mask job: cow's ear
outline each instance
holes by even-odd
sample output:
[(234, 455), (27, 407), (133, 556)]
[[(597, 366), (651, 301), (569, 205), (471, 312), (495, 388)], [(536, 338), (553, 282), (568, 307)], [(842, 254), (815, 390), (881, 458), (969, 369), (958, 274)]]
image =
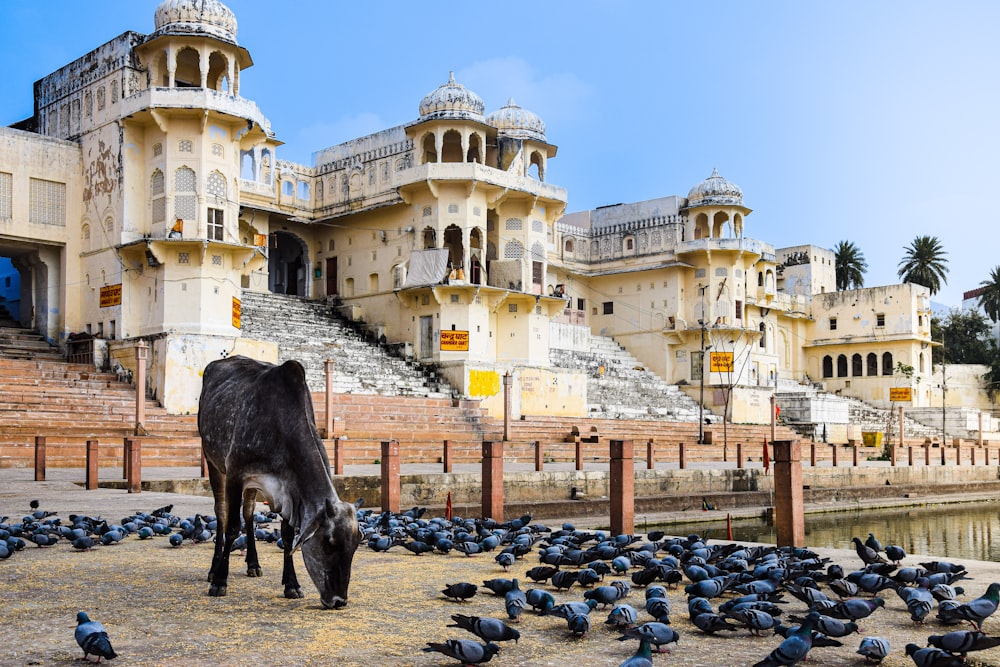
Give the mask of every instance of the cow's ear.
[(323, 521), (323, 514), (316, 514), (296, 535), (292, 544), (292, 553), (296, 551), (307, 541), (315, 535)]

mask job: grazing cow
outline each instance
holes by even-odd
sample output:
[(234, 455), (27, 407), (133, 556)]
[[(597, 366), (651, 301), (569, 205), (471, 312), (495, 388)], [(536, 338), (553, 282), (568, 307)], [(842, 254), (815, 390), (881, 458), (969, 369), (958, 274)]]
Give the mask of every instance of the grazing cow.
[(254, 540), (253, 514), (258, 490), (266, 497), (272, 509), (282, 516), (281, 533), (284, 546), (283, 584), (285, 598), (301, 598), (303, 594), (294, 571), (292, 553), (300, 549), (307, 570), (319, 592), (324, 608), (339, 608), (347, 603), (353, 557), (361, 536), (356, 517), (356, 505), (340, 501), (330, 475), (328, 458), (316, 428), (312, 402), (302, 365), (292, 360), (278, 366), (239, 356), (209, 362), (204, 372), (198, 422), (215, 502), (218, 527), (211, 569), (208, 576), (210, 596), (226, 596), (230, 552), (239, 534), (241, 509), (247, 530), (246, 557), (248, 577), (262, 576)]

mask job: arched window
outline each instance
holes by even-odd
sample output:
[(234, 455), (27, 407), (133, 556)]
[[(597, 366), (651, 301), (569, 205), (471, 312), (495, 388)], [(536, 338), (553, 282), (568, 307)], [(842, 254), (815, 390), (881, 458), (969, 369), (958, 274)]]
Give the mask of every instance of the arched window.
[(855, 353), (852, 357), (852, 376), (861, 376), (863, 373), (863, 359), (860, 353)]
[(429, 133), (424, 135), (422, 143), (423, 151), (423, 163), (432, 163), (437, 162), (437, 152), (435, 138), (433, 134)]
[(221, 52), (215, 51), (210, 54), (209, 59), (209, 67), (207, 79), (207, 86), (210, 88), (220, 92), (226, 92), (223, 85), (228, 86), (228, 60)]
[(222, 203), (226, 200), (227, 190), (225, 177), (218, 171), (214, 171), (208, 175), (206, 191), (208, 195), (212, 196), (221, 201), (215, 203)]
[(762, 321), (759, 325), (759, 334), (760, 332), (759, 347), (762, 348), (766, 348), (767, 346), (766, 324)]
[(282, 194), (286, 196), (294, 196), (295, 192), (294, 191), (295, 186), (293, 181), (289, 180), (283, 180), (282, 183)]
[(822, 361), (822, 377), (827, 378), (833, 377), (833, 361), (831, 355), (825, 355)]
[(886, 376), (890, 376), (894, 373), (893, 361), (893, 357), (891, 352), (885, 352), (882, 356), (882, 375)]
[(198, 53), (195, 49), (189, 47), (185, 47), (178, 52), (176, 59), (176, 67), (174, 76), (175, 82), (175, 87), (201, 87), (200, 57)]
[(463, 162), (465, 157), (462, 150), (462, 141), (461, 134), (455, 130), (447, 130), (443, 136), (441, 162), (458, 163)]
[(310, 184), (304, 181), (300, 181), (298, 184), (298, 191), (297, 195), (298, 199), (309, 200), (310, 196)]
[(867, 366), (867, 370), (866, 374), (869, 376), (874, 376), (878, 374), (877, 367), (877, 354), (873, 353), (869, 353), (866, 358)]
[(175, 171), (174, 184), (174, 216), (179, 219), (193, 221), (197, 219), (196, 173), (188, 167), (181, 167)]
[(848, 377), (848, 361), (846, 355), (842, 354), (838, 355), (837, 362), (837, 377)]
[(512, 240), (505, 245), (504, 252), (504, 259), (521, 259), (524, 255), (524, 247), (520, 241), (516, 240)]
[(758, 272), (757, 279), (757, 283), (758, 287), (763, 287), (764, 283), (764, 276), (763, 272)]
[(152, 223), (165, 223), (166, 217), (165, 179), (163, 172), (156, 168), (153, 173), (150, 181), (150, 185), (152, 212)]
[(566, 239), (564, 242), (564, 252), (567, 254), (573, 254), (574, 244), (573, 239)]
[(379, 273), (373, 273), (369, 275), (369, 293), (373, 294), (379, 291)]
[(925, 359), (924, 354), (922, 351), (919, 356), (919, 372), (922, 373), (925, 371)]
[(423, 249), (429, 249), (436, 248), (436, 230), (430, 227), (426, 227), (423, 232)]

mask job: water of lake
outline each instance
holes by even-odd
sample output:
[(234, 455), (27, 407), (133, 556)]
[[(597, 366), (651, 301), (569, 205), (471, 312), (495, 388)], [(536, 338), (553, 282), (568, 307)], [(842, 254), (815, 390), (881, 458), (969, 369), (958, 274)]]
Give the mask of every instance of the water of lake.
[[(966, 558), (988, 561), (1000, 561), (1000, 499), (993, 501), (941, 505), (929, 507), (898, 509), (874, 509), (823, 514), (807, 514), (805, 518), (806, 542), (809, 546), (852, 549), (851, 538), (855, 536), (865, 539), (871, 531), (882, 543), (900, 545), (908, 553), (932, 555), (939, 558), (957, 559)], [(733, 540), (774, 543), (776, 539), (774, 528), (763, 519), (733, 519)], [(719, 511), (722, 516), (719, 522), (660, 525), (668, 535), (685, 535), (693, 533), (717, 539), (726, 539), (725, 514)], [(652, 530), (653, 526), (646, 526), (637, 521), (636, 531)]]

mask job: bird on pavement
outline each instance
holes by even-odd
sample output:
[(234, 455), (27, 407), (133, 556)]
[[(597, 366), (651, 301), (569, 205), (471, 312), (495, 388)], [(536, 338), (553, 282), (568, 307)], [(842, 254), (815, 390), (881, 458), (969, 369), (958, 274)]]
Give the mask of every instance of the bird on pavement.
[(928, 645), (959, 655), (964, 659), (968, 652), (983, 650), (1000, 646), (1000, 637), (991, 637), (980, 631), (974, 630), (952, 631), (943, 635), (932, 635), (928, 637)]
[(472, 665), (481, 664), (489, 661), (500, 651), (500, 647), (493, 643), (481, 644), (473, 640), (459, 639), (449, 639), (442, 643), (428, 642), (426, 647), (421, 650), (425, 652), (437, 652), (460, 661), (465, 665)]
[(788, 637), (783, 640), (780, 645), (762, 660), (756, 663), (753, 667), (789, 667), (804, 659), (812, 647), (813, 642), (812, 635), (815, 625), (820, 615), (818, 612), (810, 612), (798, 629), (790, 633)]
[(676, 630), (665, 624), (660, 622), (647, 622), (640, 626), (627, 629), (619, 639), (619, 641), (625, 641), (629, 639), (639, 639), (640, 642), (645, 641), (656, 647), (656, 653), (662, 653), (667, 651), (661, 647), (667, 644), (679, 641), (679, 635)]
[(911, 643), (906, 645), (905, 650), (906, 654), (911, 657), (916, 667), (961, 667), (966, 664), (963, 659), (944, 650), (932, 647), (928, 648), (921, 648), (918, 644)]
[(880, 637), (863, 637), (856, 653), (864, 656), (867, 663), (878, 664), (888, 655), (891, 649), (889, 641)]
[(446, 627), (458, 627), (468, 631), (488, 643), (513, 640), (515, 644), (520, 637), (520, 632), (498, 619), (489, 617), (469, 616), (458, 614), (452, 614), (451, 619), (456, 622)]
[(875, 563), (888, 563), (889, 561), (879, 553), (863, 542), (857, 537), (853, 537), (852, 542), (854, 543), (856, 552), (858, 556), (867, 566)]
[(619, 667), (652, 667), (652, 652), (649, 640), (641, 639), (639, 646), (635, 654), (620, 664)]
[(474, 584), (466, 582), (461, 582), (453, 584), (447, 584), (441, 593), (446, 597), (461, 602), (470, 599), (476, 595), (478, 586)]
[(77, 626), (75, 630), (75, 638), (78, 644), (84, 652), (83, 660), (88, 660), (89, 655), (97, 656), (99, 664), (102, 659), (113, 660), (117, 655), (111, 645), (108, 634), (103, 625), (99, 622), (91, 620), (85, 612), (81, 611), (77, 615)]
[(995, 613), (1000, 602), (1000, 583), (991, 583), (983, 596), (966, 603), (952, 607), (939, 604), (938, 618), (946, 623), (965, 620), (973, 624), (975, 630), (981, 630), (982, 623), (990, 616)]

